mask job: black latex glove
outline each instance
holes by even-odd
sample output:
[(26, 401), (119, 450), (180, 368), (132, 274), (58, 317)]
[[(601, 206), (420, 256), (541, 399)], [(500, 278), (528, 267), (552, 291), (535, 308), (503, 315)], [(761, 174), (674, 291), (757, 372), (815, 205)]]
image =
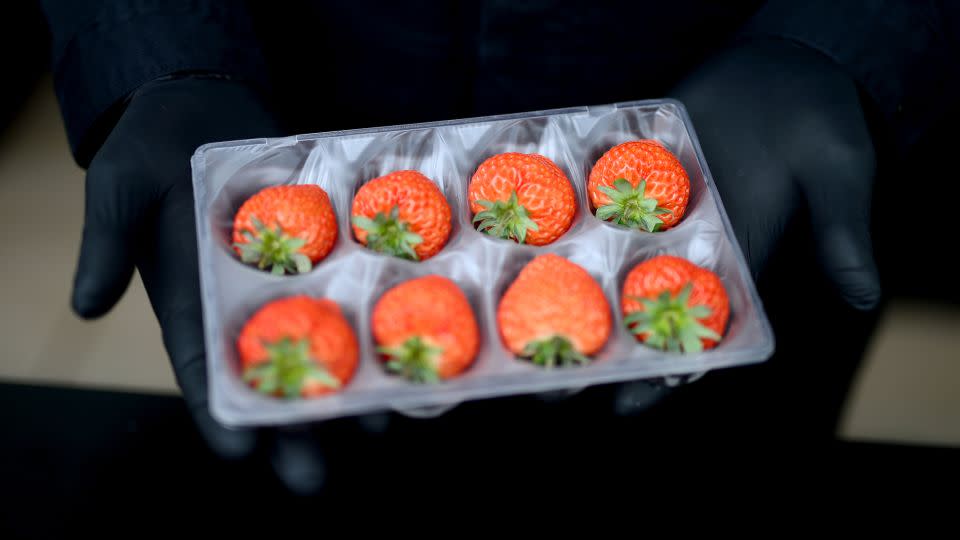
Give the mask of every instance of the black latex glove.
[[(870, 236), (870, 207), (876, 163), (873, 146), (855, 84), (838, 66), (816, 51), (784, 41), (755, 41), (722, 53), (689, 76), (671, 93), (687, 107), (709, 166), (739, 242), (755, 276), (759, 276), (796, 212), (808, 212), (821, 269), (843, 299), (852, 307), (864, 311), (876, 307), (881, 294)], [(639, 381), (619, 387), (615, 406), (620, 413), (634, 413), (666, 393), (662, 388)]]
[[(209, 78), (186, 78), (151, 83), (138, 90), (89, 166), (86, 179), (85, 226), (73, 294), (73, 309), (84, 318), (98, 317), (110, 310), (127, 288), (135, 265), (139, 270), (163, 333), (163, 340), (184, 397), (202, 435), (216, 454), (234, 460), (252, 454), (259, 434), (251, 430), (227, 429), (213, 420), (208, 409), (205, 355), (199, 288), (198, 261), (190, 158), (197, 147), (207, 142), (279, 135), (279, 127), (254, 90), (239, 83)], [(304, 430), (263, 433), (274, 468), (281, 480), (294, 491), (315, 491), (323, 482), (325, 470), (317, 444)]]

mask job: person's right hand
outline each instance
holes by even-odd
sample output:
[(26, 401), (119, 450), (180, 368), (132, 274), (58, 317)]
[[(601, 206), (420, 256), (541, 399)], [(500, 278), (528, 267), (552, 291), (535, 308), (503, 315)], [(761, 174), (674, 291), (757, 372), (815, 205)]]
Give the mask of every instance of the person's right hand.
[[(259, 435), (253, 430), (228, 429), (212, 419), (208, 406), (204, 339), (201, 314), (195, 221), (190, 159), (197, 147), (208, 142), (280, 135), (279, 125), (254, 90), (240, 83), (213, 78), (182, 78), (149, 83), (135, 92), (122, 116), (90, 163), (86, 179), (85, 225), (72, 298), (73, 309), (84, 318), (97, 318), (110, 310), (126, 290), (135, 266), (139, 270), (159, 324), (179, 387), (202, 436), (215, 453), (230, 460), (245, 457), (254, 450)], [(304, 431), (269, 431), (269, 452), (274, 470), (285, 485), (295, 492), (314, 492), (323, 484), (326, 469), (316, 441)]]

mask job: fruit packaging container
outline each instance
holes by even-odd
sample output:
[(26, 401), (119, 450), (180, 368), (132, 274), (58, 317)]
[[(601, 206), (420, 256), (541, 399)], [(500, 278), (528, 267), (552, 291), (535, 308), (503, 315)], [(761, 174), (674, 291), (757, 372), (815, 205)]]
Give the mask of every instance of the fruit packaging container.
[[(206, 144), (195, 152), (192, 163), (211, 410), (215, 418), (228, 425), (277, 425), (389, 410), (420, 416), (437, 415), (462, 401), (516, 394), (577, 390), (593, 384), (700, 374), (710, 370), (764, 361), (774, 352), (773, 334), (683, 104), (664, 99), (399, 126)], [(354, 330), (361, 352), (353, 378), (338, 392), (314, 398), (288, 399), (258, 393), (241, 378), (236, 341), (243, 325), (257, 309), (272, 300), (296, 294), (335, 300)], [(608, 341), (588, 364), (548, 369), (518, 358), (506, 348), (498, 330), (496, 310), (504, 291), (528, 262), (542, 253), (555, 253), (583, 267), (599, 283), (610, 305), (613, 327)], [(435, 384), (416, 384), (386, 372), (371, 334), (371, 309), (384, 292), (403, 281), (435, 273), (453, 280), (467, 296), (477, 319), (481, 344), (474, 362), (461, 376)], [(719, 345), (698, 353), (672, 353), (651, 348), (637, 341), (624, 325), (620, 295), (627, 273), (637, 264), (659, 254), (675, 254), (718, 274), (730, 298), (730, 320)], [(548, 157), (565, 172), (576, 192), (577, 212), (570, 229), (553, 243), (539, 247), (492, 237), (475, 229), (468, 199), (468, 183), (479, 165), (490, 156), (506, 152), (536, 153)], [(337, 219), (338, 234), (333, 250), (308, 273), (278, 276), (242, 263), (232, 248), (232, 220), (243, 201), (266, 186), (316, 183), (328, 193)], [(586, 186), (593, 164), (614, 145), (638, 139), (656, 139), (676, 155), (690, 179), (690, 199), (682, 219), (676, 226), (660, 232), (643, 232), (599, 220), (594, 215)], [(357, 242), (351, 228), (351, 201), (363, 183), (396, 170), (417, 170), (436, 183), (450, 204), (453, 230), (440, 253), (424, 261), (405, 260), (374, 252)]]

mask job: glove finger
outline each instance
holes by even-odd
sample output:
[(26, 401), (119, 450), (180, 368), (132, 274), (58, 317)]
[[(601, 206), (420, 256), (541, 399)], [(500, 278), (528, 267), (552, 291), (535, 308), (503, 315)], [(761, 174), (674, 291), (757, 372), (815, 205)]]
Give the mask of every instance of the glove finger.
[[(881, 296), (880, 280), (873, 253), (870, 231), (870, 211), (872, 188), (875, 171), (875, 160), (867, 133), (857, 137), (848, 135), (839, 140), (825, 141), (810, 153), (819, 157), (797, 165), (799, 182), (807, 202), (815, 241), (822, 269), (846, 302), (856, 309), (869, 310), (876, 306)], [(858, 140), (859, 144), (848, 143), (844, 140)]]
[(856, 210), (852, 208), (850, 214), (838, 215), (835, 206), (837, 201), (843, 201), (843, 205), (868, 206), (868, 202), (858, 201), (855, 195), (839, 199), (833, 199), (832, 203), (810, 201), (811, 220), (814, 230), (815, 240), (821, 265), (827, 277), (834, 285), (844, 300), (853, 307), (860, 310), (871, 310), (878, 304), (881, 294), (879, 275), (873, 255), (872, 244), (867, 218), (854, 216), (863, 213), (865, 209)]
[(615, 414), (619, 416), (634, 416), (656, 404), (668, 394), (669, 390), (664, 385), (646, 381), (632, 381), (617, 385), (614, 394), (613, 409)]
[(71, 303), (74, 311), (83, 318), (94, 318), (102, 316), (113, 307), (128, 287), (134, 268), (134, 256), (130, 245), (133, 231), (138, 230), (142, 207), (130, 212), (123, 209), (125, 195), (117, 193), (113, 186), (119, 187), (125, 180), (98, 168), (91, 167), (86, 180), (85, 219), (80, 252), (75, 272)]
[(275, 431), (269, 456), (271, 465), (278, 478), (285, 487), (296, 495), (308, 496), (318, 494), (326, 484), (327, 474), (325, 459), (316, 438), (307, 426), (298, 426), (289, 428), (282, 428)]
[(563, 401), (572, 396), (582, 391), (584, 387), (576, 387), (572, 388), (562, 389), (544, 392), (535, 393), (536, 398), (541, 401), (548, 404)]
[(382, 412), (378, 413), (374, 413), (357, 416), (355, 420), (362, 430), (366, 433), (374, 435), (380, 435), (386, 432), (390, 425), (392, 416), (391, 412)]

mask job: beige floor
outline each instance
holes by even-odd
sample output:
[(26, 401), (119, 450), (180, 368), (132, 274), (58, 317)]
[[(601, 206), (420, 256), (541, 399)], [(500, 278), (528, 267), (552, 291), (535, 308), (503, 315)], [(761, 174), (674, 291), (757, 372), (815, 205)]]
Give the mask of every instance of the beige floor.
[[(70, 159), (55, 100), (48, 80), (9, 130), (0, 137), (0, 241), (0, 293), (0, 380), (172, 393), (177, 391), (160, 341), (159, 330), (138, 277), (115, 310), (99, 322), (83, 322), (70, 313), (68, 300), (82, 222), (83, 174)], [(851, 397), (841, 431), (846, 438), (960, 446), (960, 308), (900, 302), (892, 304), (885, 314), (865, 367)]]
[(851, 393), (840, 433), (851, 439), (901, 442), (923, 444), (960, 446), (960, 309), (956, 306), (939, 306), (927, 303), (898, 301), (891, 304), (884, 314), (869, 350), (865, 367)]
[(138, 276), (115, 310), (98, 322), (86, 322), (74, 316), (69, 307), (69, 297), (83, 220), (83, 172), (72, 161), (49, 80), (0, 139), (0, 252), (0, 300), (4, 307), (0, 316), (0, 379), (19, 381), (174, 392), (176, 388), (162, 348), (159, 331)]

